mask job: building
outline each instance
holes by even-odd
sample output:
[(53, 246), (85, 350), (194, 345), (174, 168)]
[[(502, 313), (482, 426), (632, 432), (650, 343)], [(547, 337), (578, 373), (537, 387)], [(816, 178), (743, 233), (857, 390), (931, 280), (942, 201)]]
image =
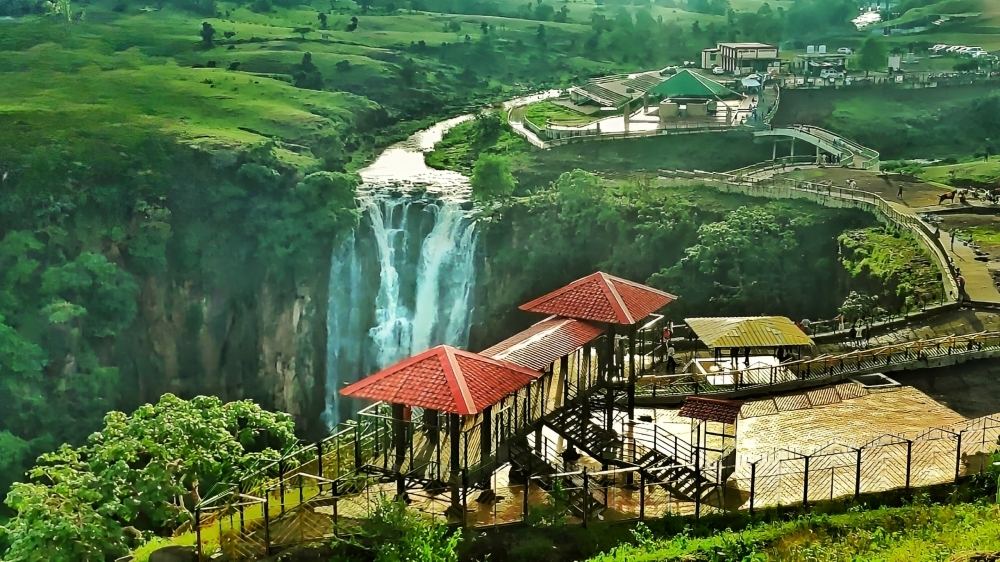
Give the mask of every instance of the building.
[(718, 110), (719, 104), (728, 101), (741, 100), (743, 96), (708, 78), (687, 69), (684, 69), (649, 90), (647, 95), (660, 101), (658, 114), (660, 122), (664, 123), (673, 118), (684, 117), (684, 118), (701, 117), (713, 114)]
[(777, 46), (768, 44), (748, 42), (749, 43), (719, 43), (716, 48), (710, 48), (702, 51), (702, 68), (709, 69), (718, 66), (729, 72), (739, 75), (754, 72), (766, 72), (769, 67), (780, 65), (779, 50)]

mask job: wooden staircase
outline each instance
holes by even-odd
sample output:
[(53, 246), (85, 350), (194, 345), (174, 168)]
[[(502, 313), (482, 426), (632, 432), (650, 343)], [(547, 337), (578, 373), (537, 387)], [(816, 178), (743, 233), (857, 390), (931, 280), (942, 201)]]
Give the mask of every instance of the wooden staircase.
[(510, 462), (519, 471), (524, 474), (529, 474), (540, 487), (552, 494), (560, 488), (564, 491), (567, 505), (572, 514), (578, 517), (592, 519), (598, 516), (606, 510), (607, 504), (606, 490), (596, 486), (591, 486), (589, 481), (581, 471), (562, 472), (557, 469), (560, 459), (553, 443), (543, 436), (541, 442), (533, 446), (525, 439), (513, 441), (509, 444)]

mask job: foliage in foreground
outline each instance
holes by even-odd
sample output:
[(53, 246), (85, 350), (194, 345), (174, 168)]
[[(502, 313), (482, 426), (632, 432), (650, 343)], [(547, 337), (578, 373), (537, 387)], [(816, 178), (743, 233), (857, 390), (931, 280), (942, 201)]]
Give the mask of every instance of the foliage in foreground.
[(622, 545), (588, 560), (594, 562), (733, 561), (746, 562), (773, 561), (846, 562), (893, 562), (944, 561), (956, 559), (967, 553), (1000, 550), (1000, 507), (990, 504), (929, 505), (918, 503), (910, 506), (859, 511), (836, 515), (816, 514), (803, 516), (790, 521), (755, 525), (741, 531), (728, 530), (706, 537), (692, 537), (688, 531), (667, 539), (654, 538), (640, 527), (636, 532), (637, 544)]
[(460, 530), (449, 532), (448, 526), (408, 509), (406, 504), (382, 497), (372, 516), (363, 526), (359, 537), (350, 537), (351, 544), (343, 543), (339, 540), (334, 543), (335, 548), (341, 544), (366, 553), (364, 556), (356, 554), (345, 559), (336, 557), (333, 562), (355, 562), (359, 560), (370, 560), (374, 562), (458, 562), (458, 548), (462, 538)]
[(11, 546), (3, 559), (8, 562), (95, 562), (126, 553), (129, 547), (152, 535), (165, 533), (192, 521), (190, 510), (200, 499), (200, 492), (271, 460), (295, 442), (293, 421), (286, 415), (266, 412), (248, 400), (223, 404), (218, 398), (199, 396), (187, 402), (167, 393), (156, 405), (144, 405), (131, 415), (113, 411), (106, 416), (104, 429), (90, 436), (86, 445), (76, 448), (65, 446), (40, 458), (38, 466), (29, 472), (30, 482), (14, 484), (6, 502), (17, 514), (2, 530)]

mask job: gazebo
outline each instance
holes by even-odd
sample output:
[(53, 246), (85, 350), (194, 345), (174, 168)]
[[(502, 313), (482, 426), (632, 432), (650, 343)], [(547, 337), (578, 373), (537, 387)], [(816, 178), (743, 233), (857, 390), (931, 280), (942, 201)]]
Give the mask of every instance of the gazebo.
[(744, 99), (744, 96), (712, 80), (690, 70), (684, 69), (649, 90), (648, 95), (660, 100), (658, 113), (660, 122), (664, 123), (671, 119), (679, 116), (694, 117), (706, 116), (711, 112), (715, 112), (718, 102)]
[[(604, 386), (607, 390), (607, 415), (605, 421), (606, 429), (610, 429), (613, 414), (615, 381), (625, 382), (628, 392), (628, 412), (630, 420), (634, 419), (636, 371), (636, 334), (639, 323), (677, 298), (672, 294), (601, 272), (596, 272), (520, 306), (521, 310), (586, 321), (602, 327), (606, 334), (604, 351), (598, 349), (599, 372)], [(628, 339), (629, 373), (625, 381), (624, 367), (624, 357), (616, 358), (615, 338), (617, 326), (624, 327)]]
[(694, 396), (687, 396), (677, 415), (691, 419), (691, 442), (694, 452), (694, 465), (698, 470), (709, 464), (708, 453), (715, 453), (717, 459), (721, 462), (720, 467), (723, 473), (719, 475), (719, 482), (724, 482), (735, 467), (737, 440), (737, 424), (743, 401), (717, 399)]
[[(472, 465), (489, 466), (493, 451), (489, 446), (492, 442), (491, 409), (507, 397), (537, 380), (542, 374), (537, 370), (447, 346), (438, 346), (396, 364), (348, 386), (340, 391), (343, 396), (388, 402), (392, 408), (392, 442), (395, 455), (392, 472), (397, 481), (397, 496), (405, 496), (405, 478), (413, 468), (413, 446), (416, 436), (407, 432), (412, 408), (423, 408), (424, 428), (430, 448), (435, 448), (440, 462), (450, 466), (453, 507), (458, 507), (461, 473)], [(470, 460), (469, 439), (463, 456), (461, 449), (463, 421), (481, 415), (479, 426), (479, 433), (470, 441), (478, 445), (479, 451), (473, 451)], [(444, 439), (439, 438), (439, 416), (447, 414), (448, 429)], [(408, 441), (410, 446), (410, 466), (405, 470)], [(449, 448), (442, 451), (442, 441), (448, 441)]]
[[(789, 318), (778, 316), (751, 317), (691, 318), (684, 320), (695, 335), (705, 346), (713, 351), (715, 365), (721, 368), (725, 361), (725, 356), (728, 351), (731, 370), (739, 370), (742, 359), (744, 369), (751, 367), (751, 356), (764, 349), (769, 356), (776, 358), (778, 363), (789, 359), (800, 358), (803, 350), (809, 350), (814, 344), (813, 340)], [(763, 360), (755, 354), (755, 360)]]

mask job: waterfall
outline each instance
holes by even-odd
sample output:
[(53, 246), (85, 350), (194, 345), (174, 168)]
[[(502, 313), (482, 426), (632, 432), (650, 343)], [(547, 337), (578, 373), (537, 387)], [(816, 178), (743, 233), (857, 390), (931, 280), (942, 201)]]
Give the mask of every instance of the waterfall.
[(338, 391), (345, 385), (433, 346), (443, 344), (465, 347), (468, 341), (475, 274), (476, 229), (459, 201), (416, 199), (408, 195), (389, 198), (368, 195), (361, 198), (362, 223), (333, 253), (330, 274), (328, 317), (327, 366), (325, 422), (332, 428), (348, 411), (341, 403)]

